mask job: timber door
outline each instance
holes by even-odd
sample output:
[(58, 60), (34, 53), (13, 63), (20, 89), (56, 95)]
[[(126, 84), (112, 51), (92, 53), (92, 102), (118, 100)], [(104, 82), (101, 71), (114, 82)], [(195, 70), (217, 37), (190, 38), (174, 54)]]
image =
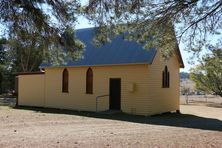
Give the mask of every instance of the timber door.
[(121, 79), (117, 78), (111, 78), (109, 84), (109, 95), (110, 93), (109, 102), (109, 107), (110, 109), (119, 110), (121, 109)]

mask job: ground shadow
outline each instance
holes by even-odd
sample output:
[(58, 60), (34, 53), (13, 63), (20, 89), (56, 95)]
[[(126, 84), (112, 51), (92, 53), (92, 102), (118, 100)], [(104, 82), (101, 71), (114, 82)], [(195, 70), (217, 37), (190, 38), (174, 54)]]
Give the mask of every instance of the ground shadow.
[(221, 104), (217, 104), (213, 103), (211, 104), (207, 104), (208, 107), (221, 108), (222, 108), (222, 102)]
[(130, 122), (146, 124), (158, 125), (169, 126), (179, 127), (190, 128), (206, 130), (221, 131), (222, 131), (222, 121), (217, 119), (207, 118), (188, 114), (170, 113), (169, 113), (158, 115), (148, 117), (135, 115), (130, 115), (122, 113), (110, 114), (101, 114), (101, 113), (77, 111), (65, 110), (47, 108), (31, 107), (14, 107), (14, 109), (19, 109), (30, 110), (38, 112), (46, 113), (61, 114), (75, 115), (88, 117), (104, 119), (117, 120)]

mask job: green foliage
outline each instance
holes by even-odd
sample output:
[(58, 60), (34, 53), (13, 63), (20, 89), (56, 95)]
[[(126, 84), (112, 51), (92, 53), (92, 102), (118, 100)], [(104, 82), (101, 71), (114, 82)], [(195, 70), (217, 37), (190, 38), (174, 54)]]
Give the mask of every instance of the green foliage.
[(214, 49), (216, 50), (212, 50), (212, 54), (209, 55), (209, 54), (204, 57), (203, 56), (202, 62), (200, 65), (195, 68), (191, 70), (191, 78), (196, 84), (196, 88), (203, 91), (208, 92), (210, 92), (220, 96), (222, 96), (222, 50), (220, 49)]
[(5, 42), (6, 44), (6, 39), (2, 38), (1, 40), (0, 38), (0, 65), (4, 64), (5, 62), (5, 56), (6, 52), (4, 46)]
[[(144, 48), (148, 49), (152, 47), (160, 48), (165, 58), (169, 58), (173, 53), (173, 49), (177, 46), (176, 37), (179, 42), (182, 40), (186, 45), (185, 47), (189, 50), (197, 52), (201, 51), (204, 46), (208, 46), (213, 43), (208, 41), (207, 35), (220, 35), (222, 24), (221, 17), (222, 1), (214, 0), (192, 0), (188, 1), (174, 0), (161, 0), (155, 1), (151, 0), (147, 1), (141, 0), (104, 0), (90, 0), (89, 5), (85, 7), (81, 7), (79, 0), (71, 0), (73, 1), (61, 0), (54, 1), (50, 0), (10, 0), (12, 1), (2, 0), (0, 3), (0, 19), (9, 32), (9, 36), (17, 36), (22, 30), (29, 34), (37, 34), (44, 42), (44, 52), (43, 56), (48, 55), (56, 55), (53, 53), (47, 53), (55, 50), (50, 50), (50, 47), (55, 46), (68, 45), (70, 41), (67, 41), (68, 44), (61, 44), (62, 36), (68, 26), (74, 27), (76, 25), (78, 15), (84, 15), (98, 28), (94, 43), (98, 46), (106, 42), (110, 42), (115, 35), (124, 33), (126, 39), (131, 40), (135, 40), (144, 45)], [(78, 49), (83, 47), (80, 41), (75, 38), (76, 43), (72, 43), (73, 48), (67, 48), (62, 52), (70, 52), (66, 54), (68, 55), (71, 53), (75, 54), (72, 50), (76, 50), (77, 54), (80, 53)]]
[(81, 57), (83, 50), (85, 47), (85, 46), (76, 36), (73, 28), (67, 26), (67, 27), (63, 33), (62, 32), (61, 37), (60, 44), (52, 44), (52, 45), (48, 47), (50, 52), (47, 52), (45, 56), (48, 58), (44, 59), (44, 62), (49, 63), (56, 66), (56, 65), (67, 64), (65, 63), (69, 60), (76, 60)]
[(7, 40), (3, 38), (1, 39), (0, 40), (0, 94), (5, 91), (8, 90), (13, 87), (12, 84), (13, 86), (13, 81), (14, 77), (11, 72), (8, 66), (8, 62), (9, 63), (7, 54), (5, 46), (6, 46)]
[(30, 32), (26, 30), (21, 30), (17, 32), (16, 36), (13, 36), (9, 38), (7, 44), (9, 57), (11, 60), (11, 67), (17, 72), (38, 71), (38, 69), (39, 65), (43, 62), (52, 63), (50, 64), (57, 65), (64, 64), (68, 58), (77, 59), (81, 54), (83, 50), (81, 50), (85, 47), (83, 43), (76, 38), (73, 29), (69, 27), (67, 27), (65, 31), (61, 34), (60, 43), (58, 44), (53, 42), (49, 43), (44, 43), (48, 41), (41, 37), (41, 36), (38, 32), (32, 33), (30, 35)]
[[(76, 36), (73, 28), (71, 27), (66, 27), (65, 31), (62, 34), (62, 44), (65, 49), (63, 50), (67, 50), (69, 55), (74, 55), (73, 58), (74, 59), (76, 59), (80, 57), (82, 53), (82, 49), (86, 48), (85, 47), (85, 46)], [(75, 49), (72, 48), (75, 47)]]
[[(99, 37), (96, 38), (102, 42), (111, 40), (110, 39), (115, 33), (120, 34), (125, 31), (130, 32), (127, 35), (129, 39), (134, 39), (141, 43), (145, 43), (144, 47), (148, 49), (152, 47), (156, 47), (162, 49), (163, 55), (167, 58), (172, 55), (172, 50), (175, 46), (175, 37), (180, 43), (181, 39), (185, 44), (188, 51), (193, 51), (197, 53), (210, 44), (213, 44), (207, 36), (212, 35), (220, 35), (222, 27), (222, 1), (214, 0), (190, 0), (186, 1), (176, 0), (150, 0), (146, 1), (142, 0), (120, 0), (116, 1), (110, 0), (103, 1), (99, 0), (90, 0), (89, 5), (84, 9), (87, 17), (93, 23), (102, 31), (98, 31)], [(124, 27), (119, 24), (125, 24)]]
[(16, 36), (11, 37), (8, 39), (7, 46), (8, 49), (7, 52), (9, 55), (9, 57), (7, 57), (11, 60), (10, 64), (11, 66), (10, 67), (14, 68), (14, 71), (18, 72), (22, 72), (33, 71), (37, 70), (39, 65), (42, 61), (44, 56), (44, 52), (46, 47), (44, 47), (44, 42), (43, 38), (41, 38), (37, 32), (31, 34), (25, 30), (19, 30), (21, 31), (17, 32)]
[[(82, 43), (73, 36), (68, 36), (68, 38), (73, 37), (71, 40), (76, 43), (71, 43), (70, 40), (63, 44), (67, 36), (63, 36), (62, 34), (67, 31), (67, 26), (72, 29), (76, 25), (78, 15), (84, 15), (97, 27), (97, 35), (93, 41), (98, 46), (106, 42), (110, 42), (115, 35), (120, 34), (124, 34), (126, 40), (135, 40), (144, 45), (144, 48), (148, 49), (153, 47), (160, 48), (163, 56), (167, 58), (171, 57), (173, 53), (173, 49), (177, 46), (176, 38), (180, 43), (181, 39), (186, 45), (185, 47), (190, 51), (200, 52), (204, 47), (208, 46), (212, 44), (206, 36), (213, 35), (220, 35), (222, 24), (221, 17), (222, 1), (214, 0), (192, 0), (188, 1), (174, 0), (150, 0), (146, 1), (142, 0), (104, 0), (90, 0), (89, 5), (85, 7), (81, 7), (80, 0), (73, 0), (69, 1), (65, 0), (59, 0), (55, 1), (49, 0), (10, 0), (12, 1), (2, 0), (0, 3), (0, 19), (9, 33), (8, 35), (13, 38), (23, 31), (27, 34), (34, 34), (41, 38), (43, 46), (43, 57), (48, 60), (48, 55), (55, 56), (51, 59), (57, 59), (61, 62), (61, 57), (57, 58), (58, 55), (61, 55), (61, 51), (56, 51), (52, 47), (59, 50), (59, 46), (66, 45), (64, 52), (68, 52), (64, 55), (79, 55), (79, 49), (84, 47)], [(59, 54), (51, 53), (55, 51), (59, 53)]]
[[(47, 0), (14, 0), (10, 1), (6, 0), (2, 0), (0, 3), (0, 19), (5, 28), (8, 32), (7, 36), (9, 40), (8, 44), (14, 56), (14, 61), (24, 64), (17, 64), (22, 68), (18, 68), (19, 71), (31, 71), (35, 69), (36, 65), (39, 65), (39, 61), (45, 60), (50, 60), (50, 56), (55, 54), (53, 52), (61, 52), (55, 49), (62, 50), (59, 48), (66, 49), (66, 50), (61, 51), (67, 54), (73, 53), (75, 57), (75, 50), (78, 54), (80, 49), (81, 51), (84, 46), (80, 46), (80, 41), (75, 39), (74, 36), (69, 36), (67, 43), (74, 39), (76, 43), (71, 45), (67, 49), (67, 44), (61, 44), (61, 40), (67, 39), (63, 35), (67, 28), (67, 26), (73, 26), (77, 23), (76, 19), (80, 12), (80, 5), (79, 1), (73, 0), (74, 1), (59, 0), (55, 1)], [(59, 47), (52, 50), (53, 47)], [(40, 58), (40, 60), (36, 60), (36, 58)], [(53, 57), (54, 60), (58, 57)], [(36, 62), (31, 62), (32, 59)]]
[(5, 61), (4, 63), (5, 59), (5, 50), (3, 46), (5, 42), (5, 40), (4, 39), (0, 39), (0, 94), (1, 94), (3, 90), (2, 89), (3, 77), (4, 65)]

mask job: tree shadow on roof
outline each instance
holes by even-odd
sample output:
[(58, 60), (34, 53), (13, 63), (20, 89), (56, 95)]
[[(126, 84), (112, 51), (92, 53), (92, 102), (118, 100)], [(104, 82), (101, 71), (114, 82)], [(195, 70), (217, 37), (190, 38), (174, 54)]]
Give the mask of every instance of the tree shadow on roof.
[(123, 121), (137, 123), (154, 125), (169, 126), (176, 127), (189, 128), (205, 130), (220, 131), (222, 131), (222, 121), (217, 119), (209, 118), (202, 117), (189, 114), (171, 113), (167, 113), (159, 115), (151, 116), (145, 117), (147, 116), (131, 115), (123, 113), (109, 114), (104, 114), (92, 112), (78, 111), (67, 110), (59, 109), (46, 108), (32, 107), (14, 107), (14, 109), (17, 109), (30, 110), (42, 113), (59, 114), (74, 115), (88, 117), (94, 118), (105, 119)]

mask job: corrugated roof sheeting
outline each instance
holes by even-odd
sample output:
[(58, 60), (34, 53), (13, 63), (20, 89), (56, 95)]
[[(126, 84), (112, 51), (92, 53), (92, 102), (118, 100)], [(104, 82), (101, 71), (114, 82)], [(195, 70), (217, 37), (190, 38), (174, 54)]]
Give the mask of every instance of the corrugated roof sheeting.
[[(84, 43), (86, 47), (84, 52), (82, 58), (77, 60), (78, 61), (68, 61), (66, 65), (59, 65), (62, 66), (88, 66), (107, 65), (111, 65), (132, 64), (151, 64), (154, 57), (156, 53), (156, 49), (154, 48), (148, 50), (143, 48), (143, 45), (140, 44), (135, 41), (130, 41), (124, 40), (123, 36), (122, 35), (116, 36), (118, 37), (113, 38), (111, 43), (107, 43), (98, 48), (93, 45), (92, 40), (95, 35), (94, 28), (87, 28), (85, 29), (80, 29), (76, 31), (76, 34), (79, 39)], [(42, 64), (40, 67), (42, 68), (47, 67), (53, 67), (49, 64)]]

